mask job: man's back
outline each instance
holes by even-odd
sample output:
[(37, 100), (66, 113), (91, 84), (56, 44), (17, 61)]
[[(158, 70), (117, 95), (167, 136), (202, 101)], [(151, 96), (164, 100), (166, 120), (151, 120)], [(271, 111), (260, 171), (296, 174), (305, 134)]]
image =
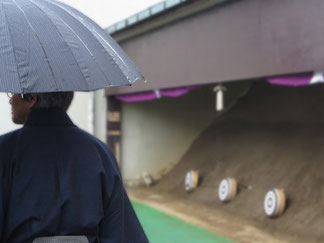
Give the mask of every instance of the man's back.
[(100, 141), (75, 126), (64, 112), (60, 110), (34, 110), (23, 128), (0, 138), (0, 150), (6, 149), (0, 153), (0, 162), (3, 172), (1, 176), (3, 190), (0, 200), (7, 199), (3, 204), (3, 216), (0, 220), (0, 225), (2, 229), (2, 235), (0, 230), (0, 235), (3, 242), (31, 242), (35, 237), (58, 235), (87, 235), (89, 242), (148, 242), (131, 206), (123, 187), (117, 164), (110, 150)]

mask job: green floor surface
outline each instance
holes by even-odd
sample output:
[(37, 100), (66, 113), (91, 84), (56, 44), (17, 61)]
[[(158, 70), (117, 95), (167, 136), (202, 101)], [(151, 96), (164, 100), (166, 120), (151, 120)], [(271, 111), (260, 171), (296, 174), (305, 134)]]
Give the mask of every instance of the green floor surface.
[(132, 201), (132, 203), (139, 219), (150, 242), (151, 243), (233, 243), (229, 240), (200, 228), (185, 222), (173, 216), (168, 215), (144, 204)]

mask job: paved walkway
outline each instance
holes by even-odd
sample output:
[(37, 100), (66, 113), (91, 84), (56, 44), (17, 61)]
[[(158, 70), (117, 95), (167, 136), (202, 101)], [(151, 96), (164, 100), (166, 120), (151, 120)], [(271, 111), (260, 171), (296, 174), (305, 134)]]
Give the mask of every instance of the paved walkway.
[(185, 222), (175, 217), (166, 214), (160, 211), (148, 206), (144, 204), (133, 201), (133, 205), (139, 219), (146, 233), (148, 238), (151, 243), (233, 243), (229, 240), (188, 223)]

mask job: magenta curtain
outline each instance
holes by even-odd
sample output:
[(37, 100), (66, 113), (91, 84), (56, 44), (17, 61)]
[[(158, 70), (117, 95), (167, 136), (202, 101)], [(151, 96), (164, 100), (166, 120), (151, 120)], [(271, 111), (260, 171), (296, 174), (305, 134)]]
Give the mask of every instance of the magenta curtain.
[(294, 87), (311, 85), (312, 84), (319, 83), (324, 81), (323, 72), (317, 71), (319, 72), (313, 72), (296, 75), (278, 77), (270, 78), (268, 78), (268, 82), (272, 84), (284, 86), (290, 86)]
[(116, 98), (117, 99), (122, 101), (131, 103), (134, 102), (139, 102), (150, 101), (161, 98), (162, 97), (171, 97), (176, 98), (184, 95), (195, 89), (196, 89), (202, 86), (191, 86), (187, 87), (172, 89), (165, 89), (153, 91), (138, 93), (126, 95), (119, 95), (115, 96)]

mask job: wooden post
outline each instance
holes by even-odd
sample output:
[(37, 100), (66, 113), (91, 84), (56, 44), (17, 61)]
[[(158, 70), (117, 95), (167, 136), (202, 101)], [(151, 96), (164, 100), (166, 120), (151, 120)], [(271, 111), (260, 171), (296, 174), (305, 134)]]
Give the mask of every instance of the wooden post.
[(108, 100), (107, 98), (108, 103), (107, 108), (108, 106), (108, 112), (107, 131), (108, 129), (107, 138), (107, 143), (115, 155), (115, 156), (120, 167), (121, 157), (121, 152), (120, 148), (121, 138), (121, 102), (117, 100), (112, 96), (108, 96)]

